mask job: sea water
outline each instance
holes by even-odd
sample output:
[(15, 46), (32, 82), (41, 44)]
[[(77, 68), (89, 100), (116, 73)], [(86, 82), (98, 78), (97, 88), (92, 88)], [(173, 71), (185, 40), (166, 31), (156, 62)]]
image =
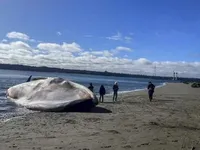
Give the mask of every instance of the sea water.
[(18, 106), (6, 98), (6, 90), (10, 87), (21, 83), (26, 82), (29, 76), (32, 75), (32, 78), (43, 77), (59, 77), (63, 78), (67, 80), (70, 80), (88, 87), (90, 83), (92, 83), (94, 87), (94, 93), (98, 94), (99, 89), (101, 85), (105, 85), (104, 86), (106, 90), (106, 94), (111, 94), (112, 92), (112, 88), (113, 84), (117, 81), (119, 86), (119, 92), (134, 91), (132, 90), (145, 89), (149, 81), (153, 82), (156, 86), (160, 86), (167, 81), (161, 80), (155, 80), (144, 78), (121, 77), (107, 76), (96, 75), (80, 74), (64, 73), (44, 72), (23, 71), (9, 70), (0, 70), (0, 120), (4, 119), (3, 120), (18, 116), (24, 115), (24, 114), (32, 112), (33, 111), (28, 110), (25, 108)]

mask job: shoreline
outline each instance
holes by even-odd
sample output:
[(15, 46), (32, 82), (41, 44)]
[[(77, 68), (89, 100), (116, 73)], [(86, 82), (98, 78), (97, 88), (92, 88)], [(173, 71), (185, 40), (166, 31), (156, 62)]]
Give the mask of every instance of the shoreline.
[[(49, 73), (47, 72), (54, 73), (65, 73), (80, 74), (89, 75), (87, 74), (107, 76), (120, 77), (125, 77), (142, 78), (151, 78), (157, 80), (168, 80), (172, 78), (169, 76), (154, 76), (150, 75), (132, 74), (121, 73), (109, 72), (96, 71), (88, 70), (81, 70), (69, 69), (55, 68), (42, 66), (44, 67), (38, 66), (29, 66), (25, 65), (9, 64), (0, 64), (0, 70), (6, 70), (23, 71), (40, 72), (44, 72)], [(197, 79), (199, 80), (198, 77)]]
[[(22, 115), (21, 113), (16, 115), (17, 116), (12, 117), (14, 116), (10, 117), (0, 118), (0, 122), (5, 122), (9, 121), (13, 119), (22, 118), (22, 117), (27, 115), (31, 113), (35, 113), (39, 111), (32, 111), (26, 108), (22, 108), (25, 110), (27, 110), (26, 113), (27, 114)], [(127, 91), (120, 91), (118, 94), (120, 95), (118, 96), (131, 93), (142, 91), (144, 91), (147, 89), (145, 88), (143, 89), (138, 89)], [(166, 85), (168, 83), (164, 82), (166, 83), (162, 83), (162, 84), (155, 87), (156, 89), (162, 87)], [(113, 94), (114, 93), (108, 93), (110, 94), (105, 94), (105, 98), (109, 97), (111, 100), (111, 98)], [(97, 98), (99, 95), (100, 94), (96, 94)], [(98, 103), (97, 107), (99, 105)], [(19, 107), (18, 105), (17, 107)]]
[[(123, 94), (135, 92), (141, 91), (145, 91), (147, 89), (145, 88), (141, 89), (137, 89), (128, 91), (119, 91), (118, 94), (121, 94), (119, 95)], [(168, 82), (166, 82), (162, 83), (162, 84), (155, 87), (156, 89), (167, 85)], [(113, 91), (112, 93), (106, 94), (104, 95), (107, 96), (112, 96), (113, 95)], [(99, 96), (99, 95), (98, 94), (98, 96)]]
[(157, 150), (166, 149), (175, 150), (180, 149), (182, 150), (195, 149), (199, 150), (200, 146), (199, 142), (200, 140), (200, 108), (200, 88), (191, 88), (191, 85), (180, 83), (168, 83), (164, 86), (155, 89), (155, 97), (153, 101), (149, 102), (147, 94), (143, 89), (143, 91), (131, 92), (119, 95), (119, 102), (113, 103), (109, 102), (113, 100), (111, 96), (106, 97), (105, 103), (101, 103), (90, 112), (81, 113), (77, 112), (66, 113), (40, 112), (31, 113), (19, 118), (0, 123), (1, 132), (0, 133), (0, 149), (13, 150), (17, 149), (24, 150), (34, 150), (32, 149), (51, 150), (57, 149), (70, 150), (84, 149), (91, 150), (102, 150), (106, 149), (110, 150), (114, 150), (118, 149), (127, 150), (131, 149), (136, 150)]

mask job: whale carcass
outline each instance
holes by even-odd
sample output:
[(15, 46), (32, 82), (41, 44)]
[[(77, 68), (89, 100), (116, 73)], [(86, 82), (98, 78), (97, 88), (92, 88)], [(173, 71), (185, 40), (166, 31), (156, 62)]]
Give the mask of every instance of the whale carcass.
[(98, 102), (98, 101), (95, 95), (86, 87), (77, 83), (67, 80), (65, 80), (61, 78), (47, 78), (45, 79), (41, 79), (35, 80), (28, 82), (22, 83), (9, 88), (7, 91), (7, 98), (17, 104), (25, 107), (32, 110), (47, 111), (87, 111), (96, 106)]

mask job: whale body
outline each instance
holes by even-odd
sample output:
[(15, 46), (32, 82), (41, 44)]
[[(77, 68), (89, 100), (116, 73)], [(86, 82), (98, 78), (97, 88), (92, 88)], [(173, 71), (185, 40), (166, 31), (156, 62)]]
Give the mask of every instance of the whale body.
[(32, 110), (47, 111), (87, 111), (94, 107), (98, 104), (98, 102), (97, 98), (93, 92), (92, 92), (86, 87), (77, 83), (73, 82), (69, 80), (65, 80), (61, 78), (49, 78), (51, 77), (42, 79), (35, 80), (28, 82), (22, 83), (9, 88), (7, 91), (7, 98), (18, 105), (20, 105)]

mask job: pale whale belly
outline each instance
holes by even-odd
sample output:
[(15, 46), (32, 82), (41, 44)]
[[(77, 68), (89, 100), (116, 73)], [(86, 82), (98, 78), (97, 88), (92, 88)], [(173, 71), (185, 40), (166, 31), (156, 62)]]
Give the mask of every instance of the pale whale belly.
[(28, 82), (27, 82), (10, 87), (7, 91), (7, 97), (12, 101), (17, 104), (25, 107), (32, 110), (47, 111), (87, 111), (93, 107), (97, 106), (98, 101), (95, 95), (88, 88), (84, 86), (71, 81), (65, 80), (61, 78), (48, 78), (44, 79), (41, 79)]

